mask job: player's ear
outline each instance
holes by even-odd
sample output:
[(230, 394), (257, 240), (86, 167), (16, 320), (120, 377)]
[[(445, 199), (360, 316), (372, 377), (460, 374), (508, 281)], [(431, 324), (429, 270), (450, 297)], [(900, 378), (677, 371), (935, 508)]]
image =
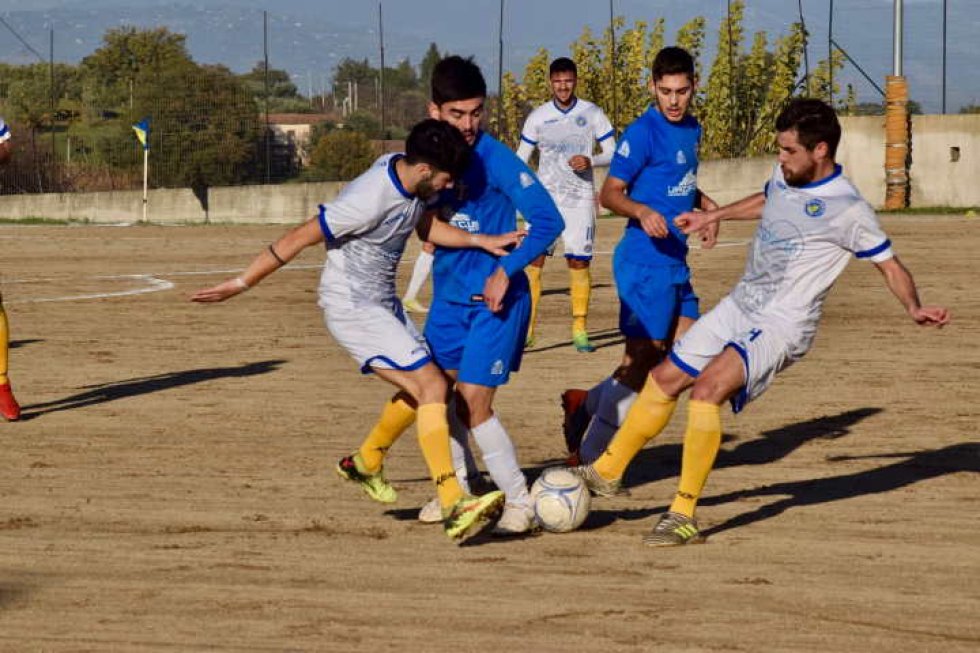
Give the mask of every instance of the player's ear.
[(650, 95), (655, 97), (656, 93), (656, 84), (654, 79), (651, 75), (647, 85)]
[(441, 118), (439, 107), (435, 102), (430, 101), (428, 104), (428, 113), (429, 117), (436, 120), (440, 120)]
[(825, 142), (821, 141), (816, 144), (813, 150), (814, 157), (818, 159), (823, 160), (828, 158), (829, 150), (829, 145)]

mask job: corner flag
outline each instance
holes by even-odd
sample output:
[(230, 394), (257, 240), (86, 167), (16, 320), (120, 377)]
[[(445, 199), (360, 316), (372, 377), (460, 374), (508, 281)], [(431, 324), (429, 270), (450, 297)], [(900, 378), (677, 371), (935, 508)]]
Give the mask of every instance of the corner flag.
[(137, 138), (142, 145), (144, 150), (149, 150), (150, 119), (148, 117), (132, 125)]

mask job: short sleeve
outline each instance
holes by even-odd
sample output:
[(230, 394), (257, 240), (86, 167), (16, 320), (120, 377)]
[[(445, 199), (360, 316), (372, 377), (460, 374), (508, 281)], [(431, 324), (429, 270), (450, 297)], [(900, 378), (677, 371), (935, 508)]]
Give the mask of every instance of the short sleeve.
[(876, 263), (882, 262), (894, 256), (890, 240), (881, 227), (873, 209), (865, 203), (858, 203), (850, 210), (852, 222), (845, 247), (854, 253), (856, 258), (869, 260)]
[(325, 239), (328, 243), (344, 237), (362, 234), (379, 225), (386, 215), (383, 204), (383, 198), (389, 194), (384, 189), (371, 187), (376, 183), (387, 183), (387, 179), (380, 175), (371, 175), (370, 172), (345, 187), (335, 200), (319, 206), (319, 224)]
[(629, 183), (633, 182), (647, 164), (649, 153), (649, 146), (646, 131), (635, 122), (626, 131), (618, 143), (610, 166), (609, 175)]
[(4, 120), (0, 117), (0, 143), (5, 142), (10, 139), (11, 135), (9, 127), (6, 124)]
[(601, 143), (607, 139), (614, 137), (614, 130), (608, 118), (602, 110), (597, 107), (594, 113), (594, 130), (596, 141)]
[(533, 112), (526, 120), (521, 132), (520, 140), (525, 143), (533, 147), (537, 147), (539, 138), (537, 127), (537, 122), (535, 119)]

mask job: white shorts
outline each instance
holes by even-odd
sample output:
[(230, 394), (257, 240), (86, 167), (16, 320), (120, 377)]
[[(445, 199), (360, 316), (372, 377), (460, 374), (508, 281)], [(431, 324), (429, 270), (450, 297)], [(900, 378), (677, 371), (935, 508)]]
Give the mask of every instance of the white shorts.
[(764, 316), (747, 316), (727, 295), (718, 305), (699, 319), (674, 345), (670, 355), (671, 361), (689, 375), (697, 377), (704, 368), (728, 346), (736, 350), (743, 360), (746, 384), (731, 400), (733, 411), (737, 413), (750, 401), (761, 395), (770, 385), (776, 374), (801, 358), (809, 348), (811, 340), (796, 334), (777, 320), (766, 320)]
[(336, 340), (357, 362), (363, 374), (371, 373), (372, 368), (391, 369), (410, 371), (422, 367), (432, 359), (423, 337), (395, 298), (392, 309), (379, 304), (363, 304), (355, 307), (344, 300), (321, 300), (326, 327)]
[[(578, 260), (591, 261), (593, 254), (596, 219), (595, 204), (584, 204), (580, 206), (558, 206), (564, 222), (565, 226), (561, 236), (563, 242), (565, 258)], [(552, 244), (547, 251), (548, 256), (554, 256), (557, 242)], [(529, 223), (528, 230), (532, 228)]]

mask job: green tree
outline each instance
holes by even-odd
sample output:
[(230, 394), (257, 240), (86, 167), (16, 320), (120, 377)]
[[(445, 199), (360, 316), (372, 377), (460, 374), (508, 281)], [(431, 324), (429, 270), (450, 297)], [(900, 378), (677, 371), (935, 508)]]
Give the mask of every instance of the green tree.
[[(268, 75), (269, 99), (276, 99), (298, 98), (299, 94), (296, 86), (291, 80), (289, 73), (282, 69), (269, 68)], [(265, 63), (261, 61), (256, 63), (252, 70), (240, 77), (257, 101), (262, 102), (266, 97), (266, 78)]]
[(352, 179), (370, 166), (376, 156), (370, 141), (364, 134), (349, 130), (334, 130), (323, 136), (315, 146), (311, 155), (311, 168), (326, 181), (344, 181)]
[(432, 74), (435, 66), (442, 58), (437, 46), (433, 41), (429, 46), (419, 66), (419, 79), (420, 89), (427, 95), (429, 94)]

